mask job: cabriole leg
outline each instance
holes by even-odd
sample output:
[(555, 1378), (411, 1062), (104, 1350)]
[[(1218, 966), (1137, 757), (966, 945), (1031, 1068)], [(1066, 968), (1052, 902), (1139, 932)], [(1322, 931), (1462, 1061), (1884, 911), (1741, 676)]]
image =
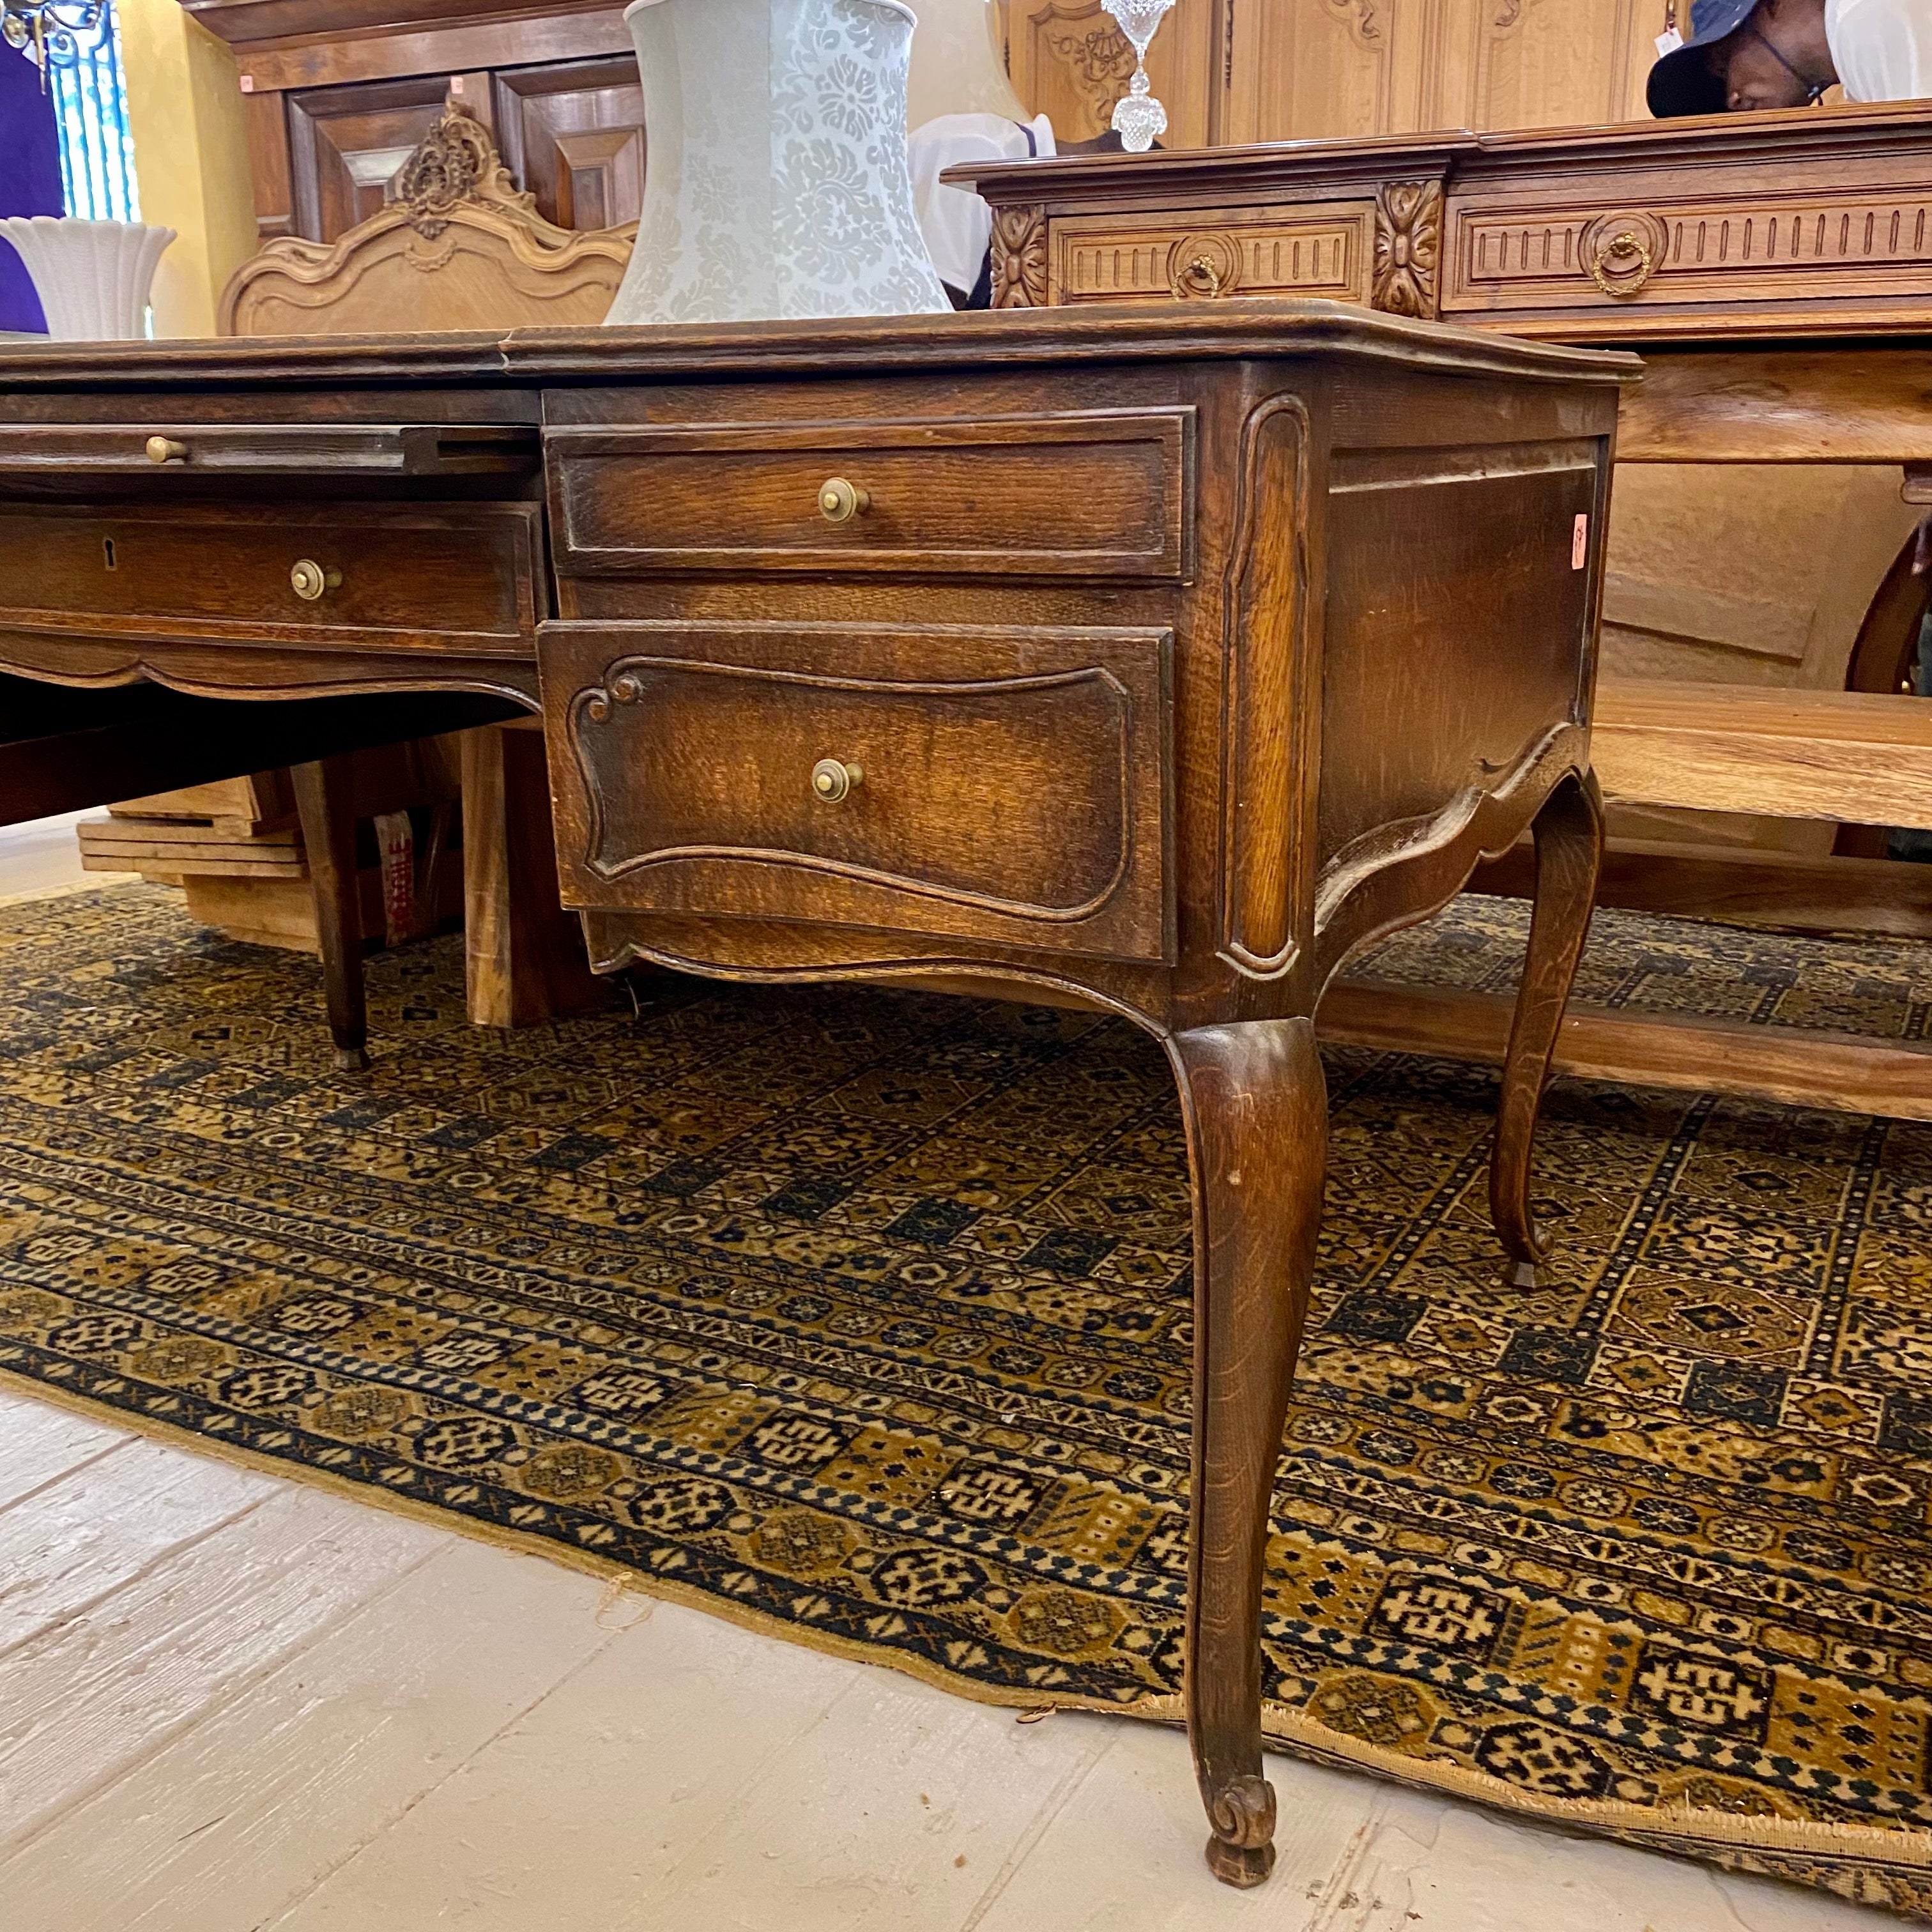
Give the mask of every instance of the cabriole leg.
[(1216, 1877), (1238, 1887), (1261, 1884), (1274, 1866), (1274, 1793), (1262, 1774), (1260, 1604), (1269, 1508), (1320, 1225), (1327, 1144), (1327, 1091), (1310, 1019), (1250, 1022), (1180, 1034), (1169, 1042), (1186, 1120), (1193, 1191), (1196, 1284), (1192, 1521), (1186, 1666), (1188, 1729), (1200, 1787), (1213, 1829), (1206, 1857)]
[(1533, 1223), (1529, 1198), (1534, 1142), (1538, 1113), (1558, 1033), (1592, 915), (1603, 850), (1603, 806), (1594, 773), (1565, 778), (1551, 794), (1533, 824), (1536, 854), (1536, 888), (1531, 932), (1504, 1069), (1490, 1173), (1490, 1201), (1493, 1224), (1510, 1262), (1510, 1279), (1515, 1286), (1534, 1286), (1549, 1243)]

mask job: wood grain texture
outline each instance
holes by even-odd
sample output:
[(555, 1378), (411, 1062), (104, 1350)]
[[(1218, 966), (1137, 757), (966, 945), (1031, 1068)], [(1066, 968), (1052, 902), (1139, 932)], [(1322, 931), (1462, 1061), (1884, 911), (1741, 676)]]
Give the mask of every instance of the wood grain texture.
[[(778, 325), (181, 349), (0, 351), (0, 424), (133, 424), (182, 384), (221, 422), (395, 422), (404, 392), (418, 422), (545, 422), (554, 584), (530, 577), (538, 675), (564, 885), (602, 967), (641, 958), (746, 980), (862, 977), (1048, 997), (1125, 1014), (1168, 1044), (1189, 1121), (1201, 1285), (1190, 1714), (1217, 1874), (1242, 1885), (1266, 1875), (1274, 1820), (1259, 1759), (1258, 1556), (1320, 1200), (1324, 1106), (1310, 1021), (1326, 978), (1352, 947), (1443, 904), (1484, 851), (1506, 849), (1586, 759), (1605, 487), (1618, 391), (1635, 364), (1340, 307), (1234, 298), (1193, 304)], [(236, 478), (202, 478), (204, 498), (128, 506), (129, 530), (164, 530), (206, 564), (184, 589), (151, 572), (116, 604), (76, 538), (32, 622), (0, 622), (0, 652), (38, 675), (103, 682), (141, 670), (256, 697), (343, 682), (532, 691), (528, 656), (476, 649), (472, 608), (520, 573), (452, 582), (442, 545), (481, 522), (539, 533), (535, 504), (466, 501), (489, 478), (385, 478), (352, 504), (323, 477), (242, 510)], [(255, 563), (293, 531), (356, 533), (335, 595), (376, 598), (344, 637), (271, 628)], [(510, 734), (472, 752), (478, 892), (500, 913), (504, 878), (542, 872), (538, 808), (511, 806)], [(9, 500), (0, 528), (67, 525), (97, 539), (124, 513), (117, 479), (69, 477), (57, 502)], [(343, 802), (313, 766), (298, 788), (326, 905), (344, 899)], [(836, 525), (818, 507), (832, 458), (866, 506)], [(477, 918), (484, 977), (520, 945), (515, 923)], [(332, 1016), (343, 1052), (360, 1048), (360, 1018), (339, 986)], [(179, 637), (200, 597), (236, 632)], [(1533, 1096), (1511, 1118), (1526, 1158)]]
[(1328, 1125), (1326, 1088), (1311, 1023), (1296, 1018), (1186, 1031), (1172, 1036), (1168, 1050), (1180, 1087), (1195, 1190), (1196, 1334), (1186, 1688), (1190, 1744), (1213, 1833), (1207, 1846), (1209, 1866), (1223, 1882), (1244, 1888), (1264, 1882), (1274, 1864), (1275, 1795), (1261, 1774), (1259, 1612), (1268, 1512), (1321, 1221)]
[(291, 776), (315, 900), (318, 945), (322, 965), (328, 1019), (338, 1069), (360, 1072), (368, 1066), (366, 995), (362, 968), (362, 926), (356, 850), (356, 822), (345, 762), (333, 758), (295, 766)]
[(604, 986), (590, 971), (580, 921), (562, 909), (542, 738), (523, 730), (494, 729), (466, 733), (461, 742), (466, 976), (469, 1017), (477, 1025), (522, 1027), (600, 1005), (606, 997)]
[[(1608, 842), (1597, 892), (1600, 906), (1829, 935), (1850, 933), (1932, 940), (1932, 868), (1894, 861), (1835, 855), (1815, 858), (1773, 850), (1613, 838)], [(1472, 890), (1525, 898), (1534, 894), (1534, 863), (1532, 850), (1521, 842), (1496, 861), (1479, 866), (1468, 883)]]
[[(1777, 1104), (1919, 1120), (1932, 1119), (1932, 1048), (1824, 1030), (1650, 1014), (1580, 1005), (1567, 1012), (1551, 1059), (1556, 1072), (1623, 1084), (1732, 1094)], [(1515, 1007), (1510, 996), (1342, 980), (1330, 986), (1318, 1016), (1322, 1037), (1342, 1044), (1502, 1065)]]
[(1616, 681), (1603, 686), (1593, 742), (1597, 768), (1609, 800), (1932, 828), (1932, 700), (1853, 692), (1812, 692)]
[(1538, 1264), (1547, 1258), (1548, 1242), (1533, 1220), (1530, 1195), (1535, 1122), (1573, 982), (1591, 923), (1604, 842), (1603, 800), (1594, 774), (1568, 777), (1550, 794), (1534, 821), (1537, 871), (1532, 926), (1504, 1066), (1489, 1186), (1492, 1218), (1512, 1265), (1511, 1285), (1526, 1288), (1538, 1285)]

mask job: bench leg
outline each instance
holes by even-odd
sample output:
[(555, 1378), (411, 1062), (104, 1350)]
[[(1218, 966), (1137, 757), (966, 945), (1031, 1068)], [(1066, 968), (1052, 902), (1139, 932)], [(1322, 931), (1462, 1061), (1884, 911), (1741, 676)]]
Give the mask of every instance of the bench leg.
[(1492, 1222), (1508, 1257), (1513, 1286), (1534, 1286), (1550, 1245), (1532, 1218), (1530, 1199), (1534, 1142), (1540, 1106), (1572, 985), (1592, 916), (1604, 838), (1601, 795), (1594, 773), (1565, 777), (1546, 801), (1534, 823), (1537, 877), (1532, 928), (1504, 1068), (1490, 1172), (1490, 1201)]
[(360, 1072), (368, 1066), (361, 912), (350, 759), (344, 756), (292, 766), (291, 774), (313, 889), (328, 1019), (338, 1068)]
[(1328, 1129), (1325, 1081), (1308, 1018), (1248, 1022), (1182, 1033), (1168, 1042), (1186, 1122), (1195, 1210), (1196, 1336), (1186, 1700), (1190, 1745), (1213, 1834), (1205, 1849), (1208, 1866), (1222, 1882), (1241, 1888), (1262, 1884), (1274, 1868), (1274, 1792), (1262, 1774), (1259, 1618), (1270, 1507), (1322, 1210)]
[(590, 968), (580, 922), (560, 905), (544, 739), (536, 731), (492, 727), (469, 731), (461, 739), (465, 880), (466, 968), (470, 1018), (478, 1026), (520, 1027), (603, 1005), (608, 991)]

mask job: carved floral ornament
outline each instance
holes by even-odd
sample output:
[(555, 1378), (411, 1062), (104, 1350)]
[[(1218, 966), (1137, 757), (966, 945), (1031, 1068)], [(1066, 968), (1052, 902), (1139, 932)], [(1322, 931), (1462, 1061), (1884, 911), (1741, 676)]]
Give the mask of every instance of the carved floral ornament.
[(1384, 183), (1377, 196), (1371, 305), (1385, 312), (1428, 319), (1437, 314), (1443, 190), (1437, 181)]
[(998, 208), (994, 213), (992, 240), (992, 304), (996, 309), (1046, 307), (1048, 298), (1047, 231), (1044, 208), (1036, 205)]

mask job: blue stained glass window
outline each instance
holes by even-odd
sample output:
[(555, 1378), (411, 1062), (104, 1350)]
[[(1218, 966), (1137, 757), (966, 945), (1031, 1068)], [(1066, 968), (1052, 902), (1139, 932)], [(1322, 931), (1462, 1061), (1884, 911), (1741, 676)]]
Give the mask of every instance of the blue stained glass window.
[[(46, 73), (57, 119), (67, 213), (76, 218), (134, 221), (141, 218), (115, 8), (107, 0), (89, 23), (70, 31), (52, 10), (46, 17)], [(82, 9), (70, 6), (59, 10), (70, 19)]]

